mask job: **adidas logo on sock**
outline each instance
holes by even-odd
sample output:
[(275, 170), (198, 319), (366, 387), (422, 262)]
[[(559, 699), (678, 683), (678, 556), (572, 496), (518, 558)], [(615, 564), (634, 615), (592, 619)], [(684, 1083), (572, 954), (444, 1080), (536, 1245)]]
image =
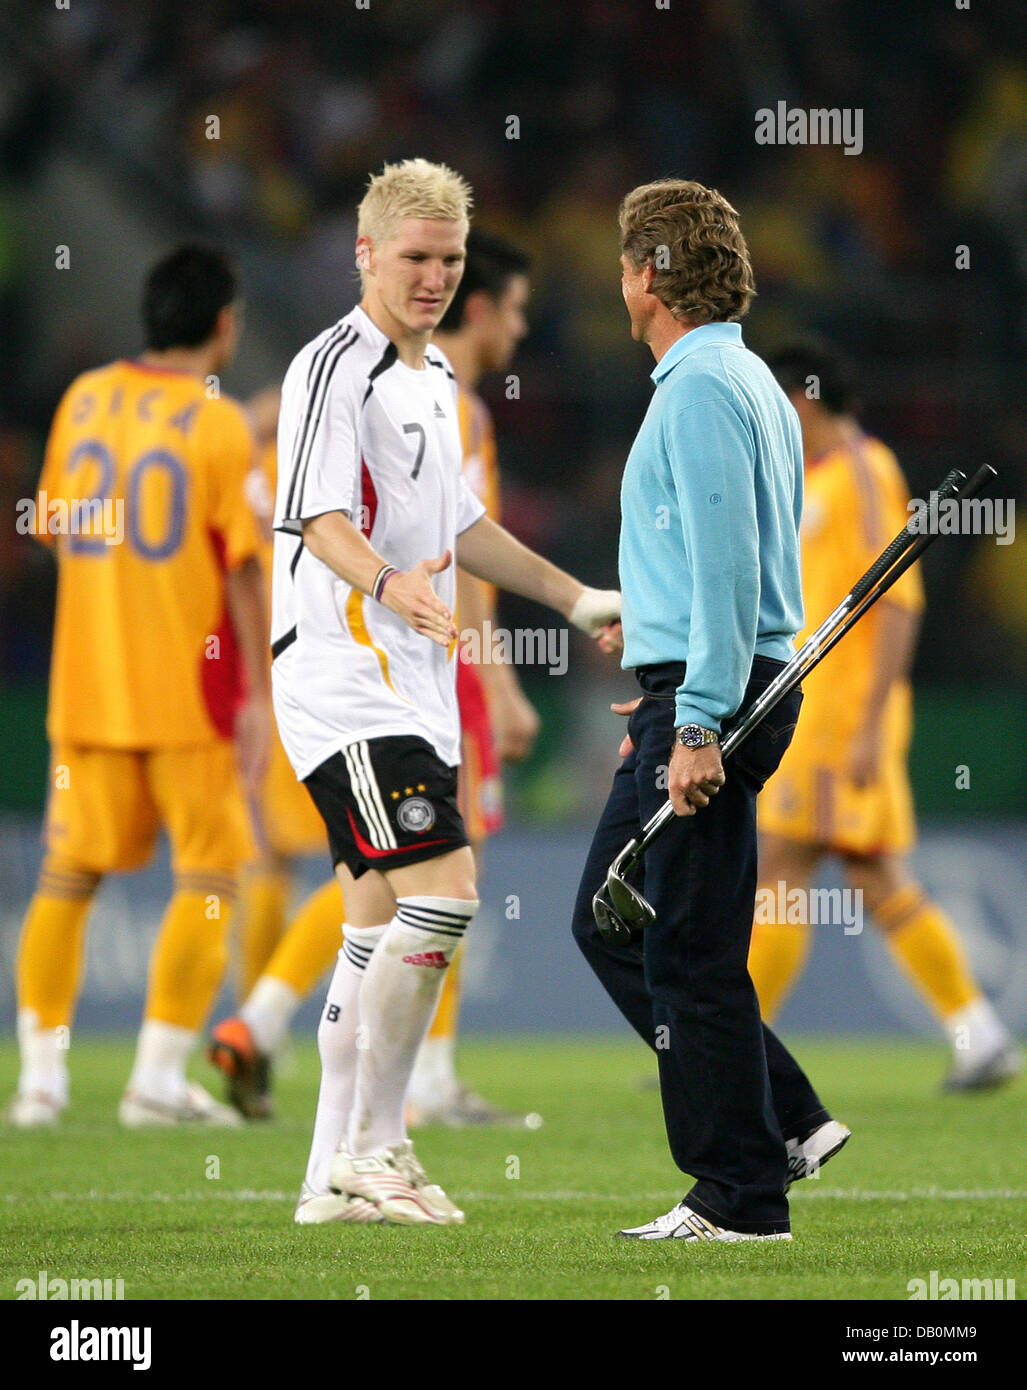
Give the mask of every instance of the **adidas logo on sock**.
[(442, 969), (446, 968), (448, 962), (446, 956), (440, 951), (429, 952), (407, 955), (402, 958), (405, 963)]

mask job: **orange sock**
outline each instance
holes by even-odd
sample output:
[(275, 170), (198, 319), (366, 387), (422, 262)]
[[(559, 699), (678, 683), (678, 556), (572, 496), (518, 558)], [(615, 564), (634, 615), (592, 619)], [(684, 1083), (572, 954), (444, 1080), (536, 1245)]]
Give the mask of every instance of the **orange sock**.
[(897, 890), (873, 914), (893, 954), (942, 1020), (964, 1007), (979, 996), (980, 991), (974, 980), (959, 937), (952, 923), (936, 904), (927, 898), (921, 886), (914, 883)]
[(758, 996), (762, 1018), (768, 1023), (773, 1021), (802, 971), (808, 954), (811, 937), (809, 924), (754, 921), (748, 960), (748, 968)]
[(460, 997), (460, 966), (463, 947), (461, 946), (450, 963), (445, 975), (442, 989), (427, 1036), (428, 1039), (446, 1039), (455, 1040), (458, 1024)]
[(51, 1029), (72, 1024), (83, 971), (86, 921), (100, 877), (47, 858), (41, 870), (36, 892), (26, 914), (18, 949), (16, 976), (19, 1013), (31, 1010), (40, 1029)]
[(192, 873), (178, 878), (176, 891), (166, 911), (151, 957), (148, 994), (144, 1014), (145, 1020), (170, 1024), (194, 1032), (200, 1029), (211, 1008), (227, 966), (227, 935), (234, 904), (235, 879), (225, 874)]
[(342, 925), (344, 918), (344, 904), (341, 888), (337, 879), (333, 878), (312, 894), (303, 904), (282, 938), (262, 973), (286, 983), (301, 997), (306, 997), (323, 974), (333, 965), (342, 946)]
[(255, 866), (244, 874), (240, 891), (236, 930), (237, 952), (237, 992), (240, 1000), (245, 999), (267, 966), (285, 930), (289, 887), (288, 875), (276, 868)]

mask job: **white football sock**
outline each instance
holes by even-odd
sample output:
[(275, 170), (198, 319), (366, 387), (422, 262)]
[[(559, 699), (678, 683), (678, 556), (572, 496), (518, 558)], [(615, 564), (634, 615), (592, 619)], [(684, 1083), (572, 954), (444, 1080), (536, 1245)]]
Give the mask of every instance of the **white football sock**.
[(17, 1090), (22, 1095), (41, 1093), (54, 1097), (61, 1107), (67, 1104), (69, 1088), (68, 1070), (66, 1060), (70, 1036), (67, 1029), (40, 1028), (37, 1014), (34, 1010), (24, 1009), (17, 1014), (17, 1033), (21, 1059), (21, 1065)]
[(352, 1104), (358, 1057), (359, 995), (367, 963), (388, 926), (384, 924), (368, 928), (357, 928), (343, 924), (344, 945), (338, 956), (318, 1030), (318, 1043), (322, 1072), (314, 1129), (305, 1182), (305, 1191), (319, 1195), (330, 1192), (329, 1172), (334, 1155), (345, 1138)]
[(293, 1017), (302, 1000), (298, 992), (285, 982), (269, 975), (263, 975), (258, 979), (240, 1010), (240, 1016), (248, 1025), (257, 1050), (268, 1055), (276, 1054), (284, 1041)]
[(1009, 1034), (987, 999), (981, 996), (945, 1018), (944, 1025), (952, 1046), (957, 1067), (971, 1067), (1009, 1041)]
[(403, 1142), (407, 1138), (404, 1120), (405, 1098), (417, 1051), (428, 1029), (437, 1004), (444, 973), (478, 907), (478, 901), (425, 896), (397, 898), (397, 914), (388, 927), (364, 977), (359, 1002), (361, 1037), (348, 1148), (359, 1158)]
[(144, 1020), (139, 1035), (134, 1065), (127, 1088), (138, 1095), (163, 1104), (175, 1104), (184, 1097), (187, 1085), (185, 1073), (186, 1062), (198, 1036), (193, 1030), (155, 1020)]

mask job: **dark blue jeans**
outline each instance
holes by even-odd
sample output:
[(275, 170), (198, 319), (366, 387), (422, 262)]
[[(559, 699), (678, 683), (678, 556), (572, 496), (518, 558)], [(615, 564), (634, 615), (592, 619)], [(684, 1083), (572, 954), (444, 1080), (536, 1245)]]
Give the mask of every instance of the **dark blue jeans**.
[[(688, 1205), (713, 1223), (748, 1234), (789, 1230), (784, 1139), (802, 1135), (829, 1117), (801, 1069), (774, 1034), (762, 1025), (747, 962), (757, 886), (756, 797), (790, 742), (802, 698), (797, 690), (787, 696), (727, 761), (725, 787), (692, 817), (677, 818), (649, 850), (635, 883), (655, 908), (656, 922), (625, 947), (605, 944), (594, 925), (591, 904), (613, 858), (667, 799), (666, 770), (672, 750), (676, 690), (684, 679), (684, 665), (672, 663), (636, 672), (645, 696), (627, 724), (635, 748), (619, 767), (585, 865), (575, 908), (573, 932), (588, 962), (625, 1017), (657, 1055), (664, 1114), (672, 1156), (680, 1169), (695, 1178)], [(743, 713), (779, 672), (782, 663), (756, 656), (742, 706)]]

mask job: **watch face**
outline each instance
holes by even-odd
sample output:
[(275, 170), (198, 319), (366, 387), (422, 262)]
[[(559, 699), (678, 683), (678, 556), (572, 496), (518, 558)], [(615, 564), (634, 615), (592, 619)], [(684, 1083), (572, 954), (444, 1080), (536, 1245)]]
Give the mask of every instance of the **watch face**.
[(695, 724), (683, 726), (678, 733), (679, 742), (688, 747), (696, 748), (702, 745), (702, 730)]

